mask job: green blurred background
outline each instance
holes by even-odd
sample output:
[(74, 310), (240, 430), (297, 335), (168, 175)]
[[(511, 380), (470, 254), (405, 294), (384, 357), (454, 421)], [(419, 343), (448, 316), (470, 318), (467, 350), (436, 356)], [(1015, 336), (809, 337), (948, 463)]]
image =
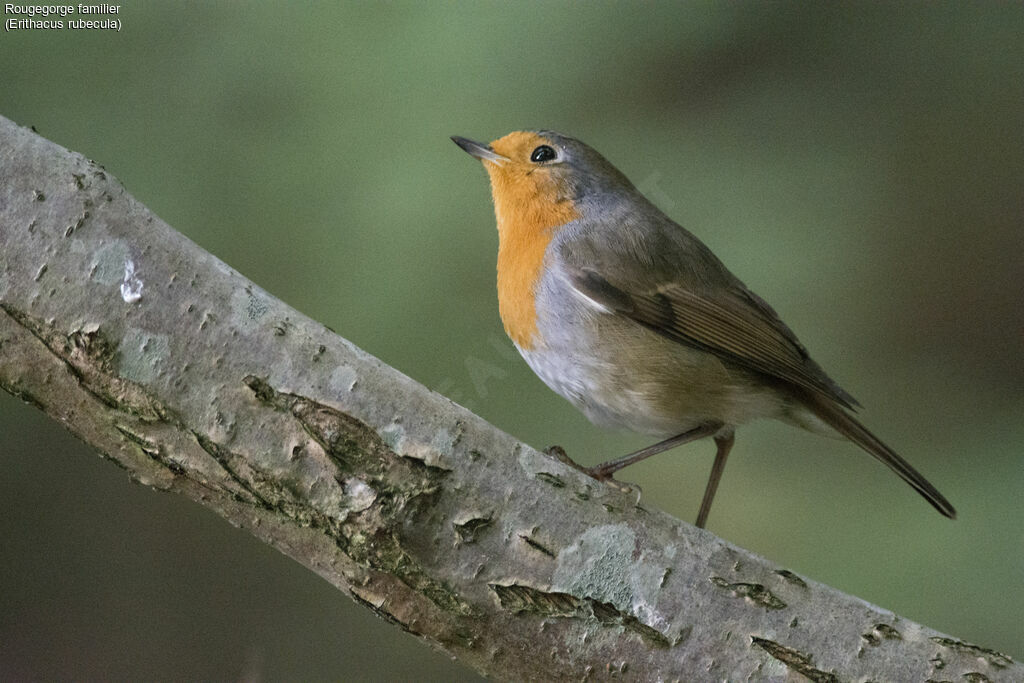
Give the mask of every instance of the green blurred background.
[[(138, 2), (121, 7), (122, 32), (11, 32), (0, 35), (0, 113), (100, 162), (161, 217), (266, 289), (414, 378), (448, 395), (536, 447), (557, 443), (588, 464), (646, 444), (642, 438), (594, 428), (532, 375), (501, 332), (494, 288), (496, 234), (484, 171), (447, 139), (453, 133), (488, 141), (514, 129), (547, 127), (577, 136), (603, 152), (667, 212), (700, 236), (742, 279), (774, 305), (825, 368), (864, 404), (864, 420), (926, 474), (957, 506), (961, 519), (950, 523), (856, 447), (771, 423), (742, 429), (710, 521), (711, 530), (792, 570), (969, 641), (1024, 657), (1024, 359), (1024, 10), (1019, 3), (497, 3), (322, 3)], [(473, 680), (475, 675), (375, 617), (302, 567), (185, 499), (140, 488), (30, 407), (0, 395), (0, 499), (0, 679)], [(712, 444), (702, 442), (628, 470), (649, 504), (692, 521), (712, 458)]]

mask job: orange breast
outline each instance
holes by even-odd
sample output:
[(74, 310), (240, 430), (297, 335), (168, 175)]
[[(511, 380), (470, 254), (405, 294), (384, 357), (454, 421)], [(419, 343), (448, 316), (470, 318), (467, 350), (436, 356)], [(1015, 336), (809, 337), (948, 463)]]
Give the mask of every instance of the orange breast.
[(495, 191), (499, 238), (499, 250), (497, 263), (499, 310), (507, 335), (521, 348), (531, 349), (536, 341), (537, 319), (535, 297), (546, 250), (557, 228), (577, 218), (578, 214), (570, 201), (552, 202), (533, 197), (529, 199), (522, 197), (516, 202), (512, 197)]
[(565, 186), (564, 169), (536, 165), (530, 159), (532, 151), (539, 145), (552, 143), (541, 135), (531, 132), (513, 132), (491, 143), (491, 148), (506, 159), (502, 162), (485, 161), (484, 165), (490, 178), (499, 235), (499, 250), (497, 263), (499, 310), (507, 334), (520, 348), (529, 349), (535, 345), (537, 332), (536, 289), (541, 275), (546, 250), (558, 227), (579, 217)]

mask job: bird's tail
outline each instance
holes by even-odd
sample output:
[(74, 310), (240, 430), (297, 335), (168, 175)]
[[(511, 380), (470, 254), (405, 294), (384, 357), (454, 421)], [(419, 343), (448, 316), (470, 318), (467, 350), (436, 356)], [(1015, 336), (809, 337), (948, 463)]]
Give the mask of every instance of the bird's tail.
[(928, 501), (937, 510), (943, 515), (954, 520), (957, 512), (941, 493), (907, 462), (846, 411), (826, 398), (814, 395), (806, 397), (806, 404), (814, 414), (844, 436), (855, 443), (889, 467)]

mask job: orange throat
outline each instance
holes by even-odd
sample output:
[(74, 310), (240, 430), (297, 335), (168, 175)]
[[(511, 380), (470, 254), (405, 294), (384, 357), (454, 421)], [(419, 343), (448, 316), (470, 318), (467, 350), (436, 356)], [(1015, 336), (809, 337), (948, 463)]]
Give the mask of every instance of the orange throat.
[(540, 145), (551, 145), (551, 141), (537, 133), (516, 131), (492, 142), (490, 147), (502, 160), (483, 159), (483, 163), (490, 179), (499, 236), (499, 249), (497, 267), (497, 283), (500, 315), (507, 334), (521, 350), (531, 349), (538, 341), (536, 295), (547, 249), (557, 229), (578, 218), (578, 213), (565, 185), (564, 174), (555, 166), (539, 166), (532, 160), (532, 152)]
[(497, 284), (500, 314), (506, 333), (519, 348), (527, 350), (535, 346), (537, 331), (536, 291), (542, 271), (546, 250), (557, 229), (579, 216), (569, 200), (550, 202), (536, 196), (524, 197), (499, 186), (505, 184), (492, 178), (499, 239), (497, 270)]

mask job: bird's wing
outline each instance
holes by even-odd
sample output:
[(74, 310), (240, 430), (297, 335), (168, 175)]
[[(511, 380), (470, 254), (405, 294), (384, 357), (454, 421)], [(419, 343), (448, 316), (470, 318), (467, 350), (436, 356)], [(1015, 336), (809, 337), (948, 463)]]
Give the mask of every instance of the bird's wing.
[(629, 223), (614, 225), (614, 239), (608, 239), (609, 233), (592, 233), (564, 243), (558, 253), (571, 287), (612, 314), (625, 317), (679, 343), (707, 351), (727, 361), (789, 384), (794, 396), (822, 420), (891, 468), (947, 517), (955, 518), (956, 510), (924, 477), (847, 412), (858, 404), (817, 365), (772, 308), (733, 276), (700, 241), (670, 220), (648, 215), (647, 231), (631, 229)]
[(618, 315), (628, 318), (674, 341), (710, 352), (721, 358), (751, 370), (786, 381), (825, 396), (848, 408), (854, 408), (856, 401), (824, 373), (770, 306), (729, 275), (722, 283), (709, 287), (695, 287), (670, 279), (636, 287), (614, 282), (597, 269), (569, 263), (567, 267), (570, 284), (582, 294)]

